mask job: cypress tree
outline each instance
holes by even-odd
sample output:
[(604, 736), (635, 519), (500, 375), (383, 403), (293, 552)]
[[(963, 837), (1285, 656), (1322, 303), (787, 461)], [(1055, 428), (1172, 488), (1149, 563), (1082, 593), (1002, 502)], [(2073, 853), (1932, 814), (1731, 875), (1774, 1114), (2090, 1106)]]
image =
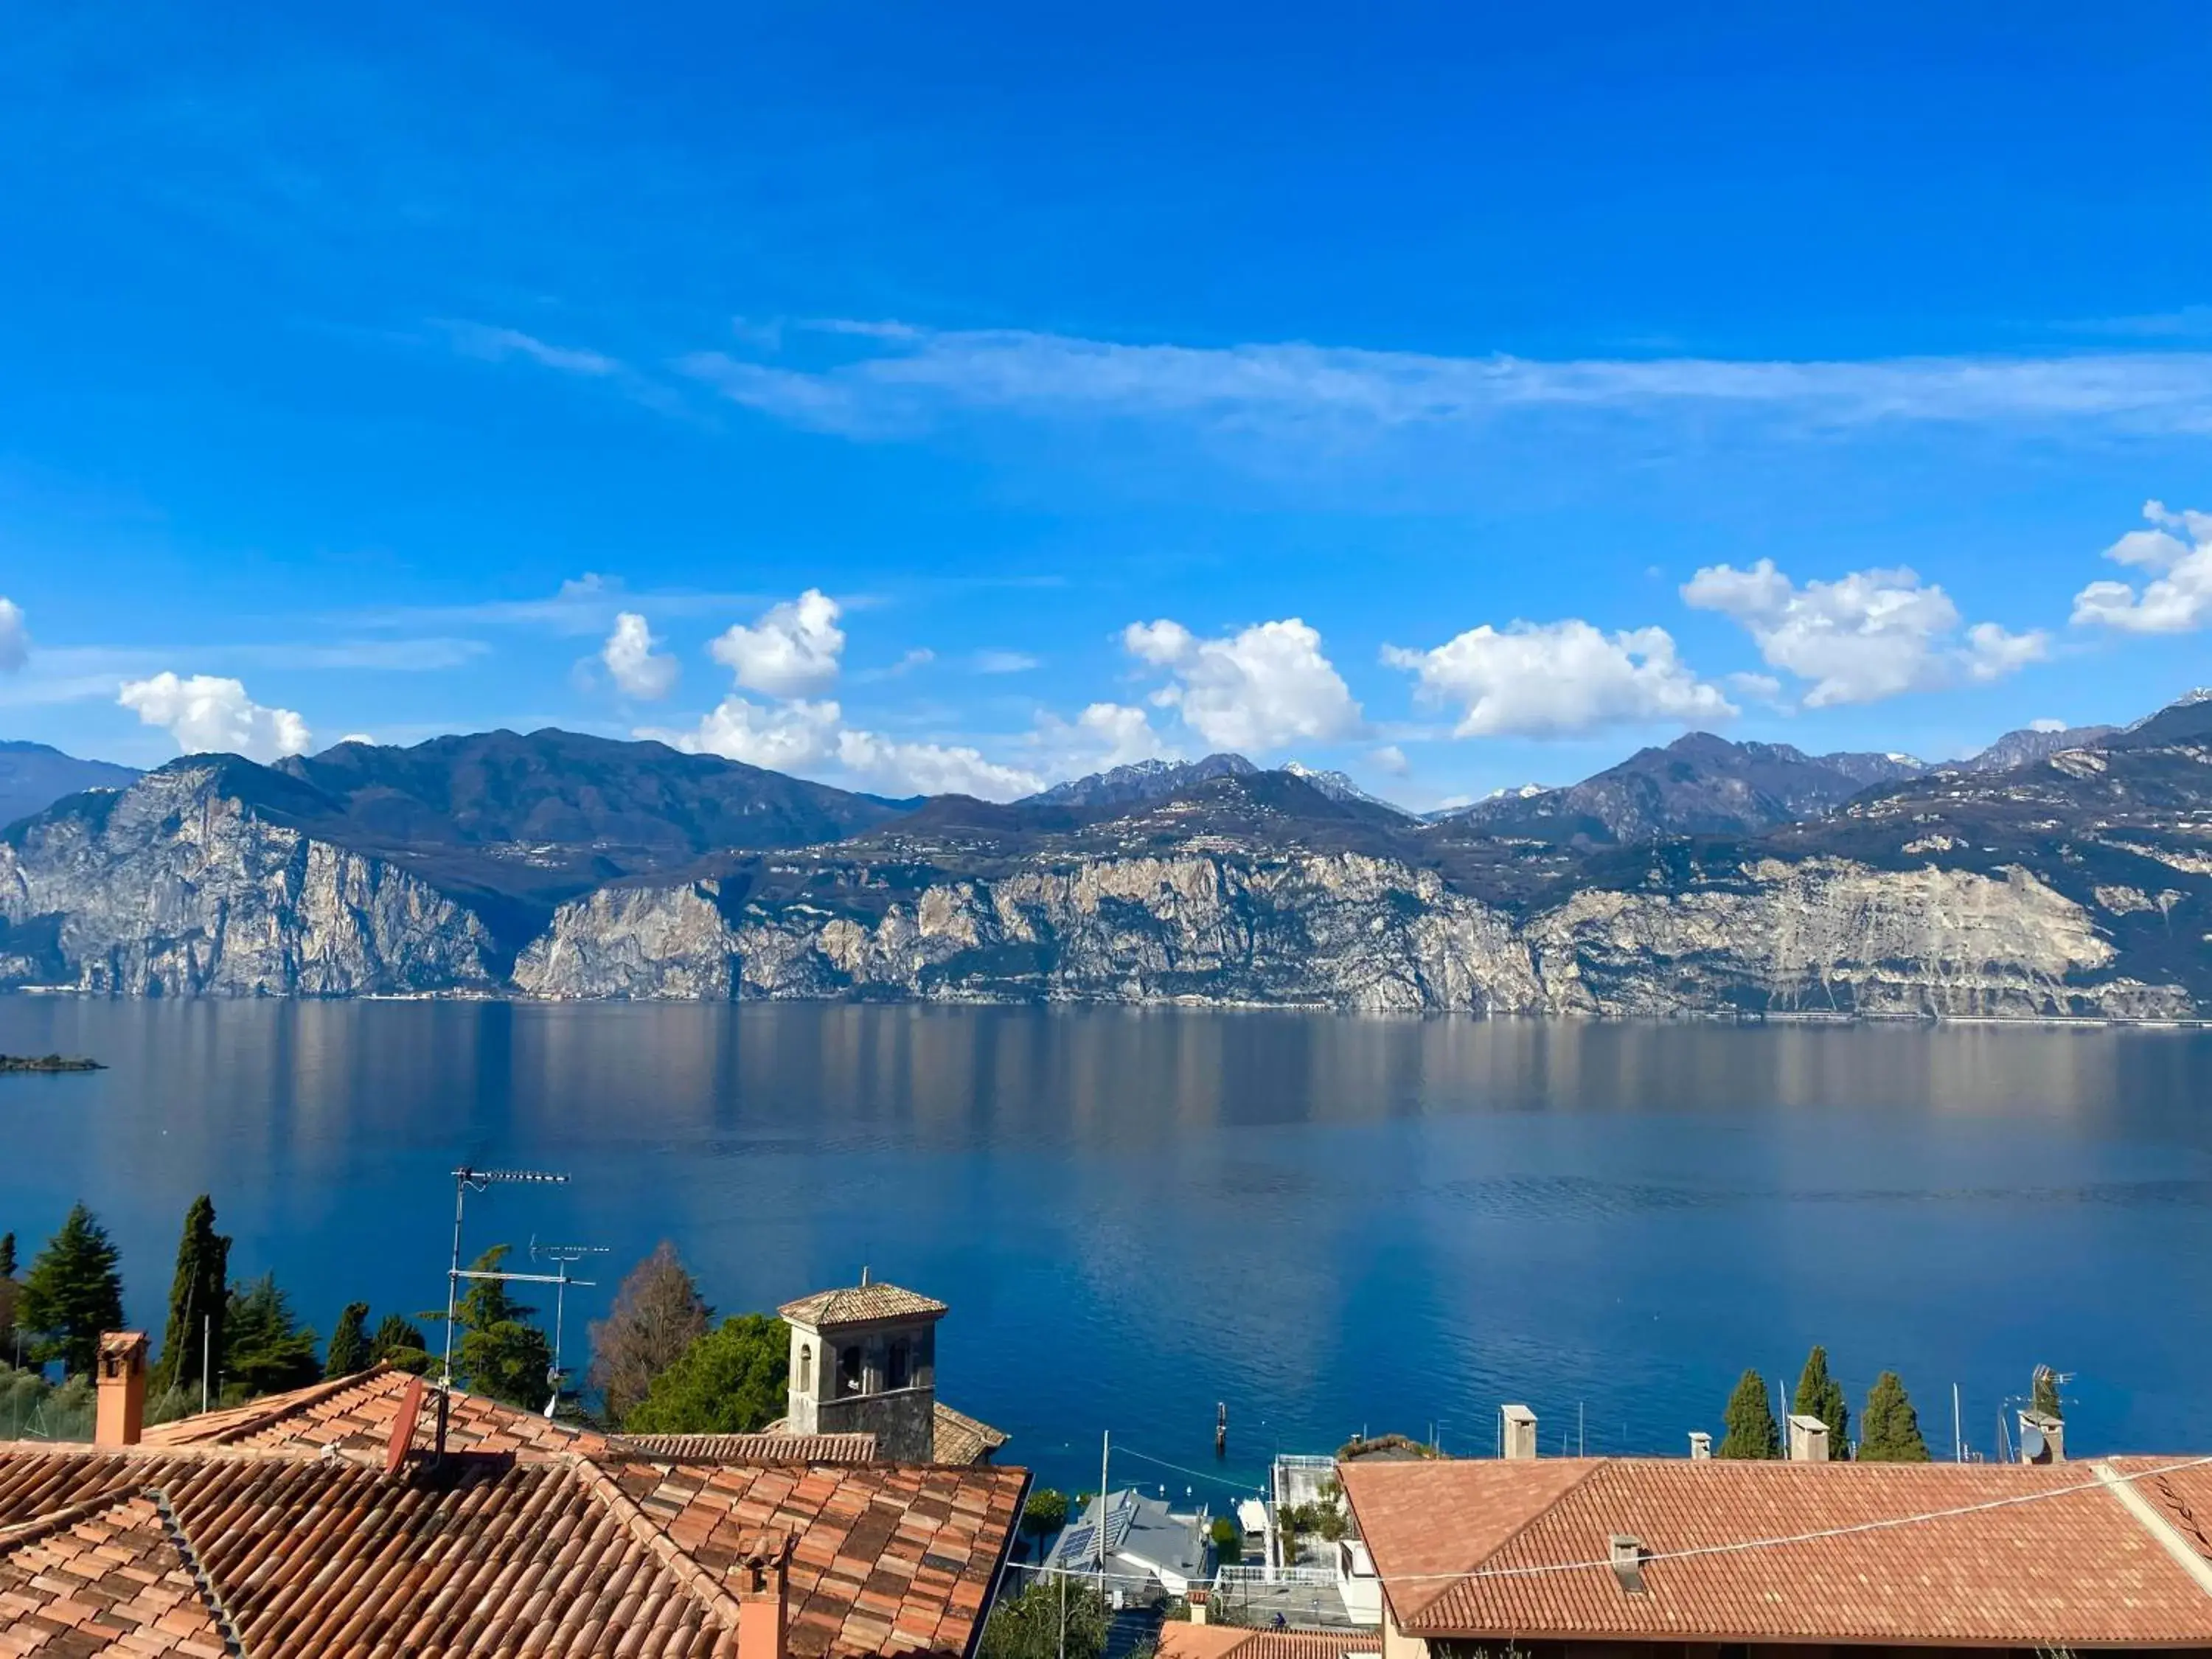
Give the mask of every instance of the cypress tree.
[(1724, 1417), (1725, 1433), (1716, 1454), (1719, 1458), (1741, 1460), (1771, 1460), (1779, 1457), (1781, 1448), (1779, 1429), (1771, 1410), (1763, 1378), (1756, 1370), (1746, 1370), (1728, 1401)]
[(59, 1358), (71, 1374), (90, 1375), (95, 1366), (100, 1334), (122, 1328), (123, 1314), (118, 1252), (103, 1227), (81, 1201), (73, 1206), (62, 1227), (33, 1263), (22, 1285), (17, 1316), (23, 1328), (43, 1339), (35, 1352), (40, 1359)]
[(173, 1279), (163, 1342), (154, 1375), (158, 1390), (196, 1387), (202, 1379), (204, 1355), (224, 1352), (224, 1327), (227, 1312), (227, 1265), (231, 1240), (215, 1231), (215, 1211), (210, 1196), (204, 1193), (194, 1200), (185, 1213)]
[(333, 1379), (349, 1376), (368, 1369), (372, 1363), (366, 1327), (370, 1304), (357, 1301), (348, 1304), (343, 1310), (328, 1344), (324, 1376)]
[(1825, 1347), (1817, 1344), (1812, 1347), (1797, 1385), (1792, 1407), (1794, 1414), (1819, 1418), (1827, 1426), (1829, 1457), (1834, 1461), (1844, 1461), (1850, 1455), (1848, 1435), (1850, 1415), (1842, 1386), (1830, 1374)]
[(0, 1235), (0, 1279), (14, 1279), (16, 1271), (17, 1255), (15, 1234), (11, 1231)]
[(1863, 1416), (1858, 1461), (1884, 1462), (1928, 1462), (1931, 1458), (1917, 1423), (1917, 1413), (1898, 1376), (1893, 1370), (1881, 1372), (1870, 1391)]
[(2055, 1376), (2050, 1367), (2039, 1364), (2033, 1375), (2032, 1395), (2032, 1409), (2039, 1414), (2063, 1422), (2063, 1413)]

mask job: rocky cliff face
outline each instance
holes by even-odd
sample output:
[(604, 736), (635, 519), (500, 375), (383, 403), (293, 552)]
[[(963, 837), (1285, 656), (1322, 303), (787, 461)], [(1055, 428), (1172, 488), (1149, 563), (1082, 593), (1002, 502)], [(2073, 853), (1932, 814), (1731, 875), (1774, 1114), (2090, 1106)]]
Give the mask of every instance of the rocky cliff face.
[(476, 915), (397, 867), (267, 820), (219, 787), (218, 768), (166, 768), (118, 793), (84, 796), (23, 826), (0, 847), (0, 909), (12, 948), (0, 950), (0, 970), (15, 982), (40, 981), (132, 995), (248, 994), (332, 995), (488, 987), (495, 982), (491, 938)]
[[(945, 797), (843, 841), (769, 851), (727, 850), (679, 870), (611, 869), (514, 944), (514, 890), (492, 886), (483, 842), (447, 847), (420, 825), (397, 836), (384, 797), (338, 813), (323, 785), (228, 759), (175, 763), (119, 792), (76, 796), (0, 836), (0, 984), (64, 983), (121, 994), (316, 994), (470, 990), (547, 997), (707, 1000), (823, 998), (1307, 1006), (1354, 1011), (1646, 1016), (1731, 1014), (2175, 1018), (2212, 1014), (2212, 704), (2181, 706), (2108, 742), (1996, 773), (1950, 769), (1876, 787), (1820, 817), (1751, 834), (1655, 838), (1596, 848), (1491, 832), (1463, 818), (1428, 824), (1283, 773), (1227, 772), (1129, 805), (996, 805)], [(609, 846), (607, 811), (561, 830), (558, 779), (526, 801), (567, 881)], [(623, 801), (645, 803), (650, 780), (625, 786)]]
[(867, 918), (802, 902), (729, 908), (720, 884), (629, 890), (565, 906), (515, 969), (519, 989), (550, 997), (838, 997), (1305, 1005), (1366, 1012), (1439, 1011), (1630, 1016), (1708, 1012), (1924, 1015), (2174, 1017), (2194, 1012), (2187, 989), (2132, 978), (2091, 912), (2025, 872), (1884, 871), (1846, 860), (1759, 860), (1691, 882), (1686, 890), (1583, 890), (1521, 919), (1448, 887), (1436, 873), (1390, 860), (1333, 853), (1270, 860), (1220, 854), (1107, 859), (933, 884)]

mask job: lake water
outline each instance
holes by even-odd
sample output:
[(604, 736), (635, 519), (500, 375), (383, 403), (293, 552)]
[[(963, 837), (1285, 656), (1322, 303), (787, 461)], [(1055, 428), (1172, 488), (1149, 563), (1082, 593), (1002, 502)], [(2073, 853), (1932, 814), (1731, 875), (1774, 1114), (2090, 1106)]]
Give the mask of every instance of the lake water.
[[(471, 1200), (470, 1243), (576, 1239), (613, 1247), (605, 1289), (575, 1294), (570, 1330), (602, 1310), (623, 1266), (672, 1237), (723, 1311), (762, 1308), (872, 1270), (951, 1303), (940, 1338), (940, 1395), (1014, 1435), (1006, 1455), (1064, 1485), (1094, 1480), (1099, 1431), (1113, 1430), (1121, 1476), (1224, 1496), (1280, 1449), (1326, 1452), (1360, 1429), (1437, 1436), (1448, 1450), (1490, 1450), (1501, 1401), (1530, 1403), (1548, 1452), (1580, 1433), (1589, 1450), (1681, 1453), (1747, 1364), (1792, 1380), (1810, 1342), (1826, 1341), (1856, 1403), (1879, 1368), (1901, 1371), (1938, 1450), (1948, 1451), (1955, 1382), (1971, 1444), (1989, 1449), (2002, 1398), (2023, 1392), (2038, 1360), (2071, 1372), (2070, 1440), (2084, 1450), (2211, 1449), (2212, 1035), (2177, 1031), (1377, 1020), (1298, 1013), (865, 1007), (117, 1002), (0, 997), (0, 1051), (88, 1053), (112, 1068), (93, 1076), (0, 1078), (0, 1222), (33, 1248), (82, 1196), (122, 1246), (131, 1318), (159, 1328), (179, 1218), (193, 1194), (211, 1190), (240, 1273), (272, 1267), (320, 1330), (349, 1297), (407, 1311), (441, 1305), (456, 1161), (565, 1170), (573, 1184)], [(1230, 1457), (1212, 1458), (1215, 1402), (1231, 1407)]]

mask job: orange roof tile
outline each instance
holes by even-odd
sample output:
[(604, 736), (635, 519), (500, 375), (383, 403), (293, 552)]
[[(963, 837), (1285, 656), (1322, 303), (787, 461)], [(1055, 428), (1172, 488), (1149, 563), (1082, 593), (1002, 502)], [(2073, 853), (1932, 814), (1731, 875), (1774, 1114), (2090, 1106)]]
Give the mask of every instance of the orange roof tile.
[(1349, 1655), (1380, 1655), (1382, 1638), (1378, 1631), (1274, 1631), (1217, 1624), (1197, 1625), (1171, 1620), (1162, 1626), (1157, 1649), (1158, 1659), (1349, 1659)]
[[(1791, 1641), (2009, 1646), (2212, 1645), (2212, 1592), (2106, 1487), (2092, 1466), (1821, 1464), (1600, 1459), (1346, 1465), (1343, 1482), (1399, 1626), (1413, 1635), (1601, 1640)], [(1614, 1534), (1635, 1537), (1646, 1553), (1641, 1594), (1626, 1589), (1607, 1562)], [(2212, 1480), (2191, 1487), (2179, 1473), (2166, 1477), (2185, 1504), (2192, 1490), (2212, 1500)]]
[(986, 1461), (990, 1455), (1008, 1443), (1007, 1434), (939, 1402), (934, 1407), (932, 1461), (939, 1464), (968, 1466)]
[(818, 1328), (890, 1319), (936, 1317), (949, 1311), (946, 1304), (888, 1283), (874, 1282), (860, 1285), (819, 1291), (782, 1305), (778, 1311), (785, 1320)]
[[(796, 1659), (969, 1652), (1015, 1526), (1029, 1477), (1021, 1470), (793, 1462), (775, 1446), (776, 1462), (695, 1461), (459, 1393), (452, 1396), (447, 1462), (434, 1470), (421, 1455), (394, 1476), (383, 1472), (386, 1448), (409, 1378), (381, 1367), (356, 1377), (161, 1426), (128, 1452), (0, 1442), (0, 1595), (9, 1593), (9, 1554), (62, 1535), (56, 1528), (112, 1525), (88, 1517), (105, 1504), (149, 1503), (174, 1513), (168, 1535), (256, 1656), (408, 1650), (572, 1656), (620, 1650), (646, 1658), (719, 1653), (736, 1616), (726, 1578), (747, 1538), (776, 1530), (792, 1533), (790, 1650)], [(95, 1583), (125, 1609), (150, 1570), (121, 1553)], [(49, 1620), (100, 1603), (58, 1591), (33, 1613)], [(435, 1412), (424, 1410), (416, 1434), (418, 1454), (431, 1446)]]
[(701, 1462), (864, 1464), (878, 1461), (878, 1437), (869, 1432), (803, 1435), (761, 1431), (749, 1434), (617, 1435), (611, 1442), (618, 1450), (646, 1457)]

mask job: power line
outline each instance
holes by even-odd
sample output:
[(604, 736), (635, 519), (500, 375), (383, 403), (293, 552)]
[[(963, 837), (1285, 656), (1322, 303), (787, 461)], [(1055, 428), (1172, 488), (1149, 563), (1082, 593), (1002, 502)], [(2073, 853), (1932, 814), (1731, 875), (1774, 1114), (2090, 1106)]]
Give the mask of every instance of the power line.
[(1241, 1492), (1265, 1492), (1265, 1485), (1235, 1481), (1217, 1473), (1198, 1470), (1132, 1449), (1125, 1446), (1119, 1449), (1119, 1455), (1131, 1457), (1203, 1480)]

